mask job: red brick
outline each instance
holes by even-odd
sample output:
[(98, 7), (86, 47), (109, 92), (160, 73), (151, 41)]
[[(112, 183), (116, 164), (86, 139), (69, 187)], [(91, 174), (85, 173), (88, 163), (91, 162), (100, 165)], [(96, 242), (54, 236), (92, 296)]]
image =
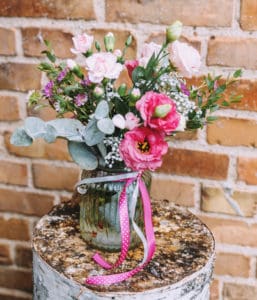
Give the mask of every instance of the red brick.
[(15, 258), (15, 262), (17, 266), (28, 268), (32, 268), (32, 252), (31, 248), (19, 245), (18, 244), (15, 248), (15, 253), (16, 251)]
[(10, 29), (0, 28), (0, 55), (14, 55), (16, 54), (15, 43), (15, 35), (14, 30)]
[(80, 172), (78, 168), (72, 167), (63, 167), (46, 164), (34, 163), (33, 166), (33, 173), (34, 183), (36, 187), (48, 189), (66, 190), (73, 191), (76, 183), (79, 179)]
[(207, 127), (207, 140), (209, 144), (218, 144), (228, 146), (248, 146), (257, 147), (257, 120), (251, 120), (231, 118), (219, 118), (217, 121)]
[(230, 195), (230, 192), (226, 192), (224, 189), (220, 188), (204, 186), (203, 185), (201, 195), (201, 209), (204, 211), (210, 212), (223, 213), (233, 215), (237, 215), (237, 213), (232, 207), (229, 203), (227, 199), (228, 196), (235, 201), (235, 202), (239, 207), (244, 217), (252, 217), (255, 215), (257, 206), (257, 193), (251, 193), (246, 191), (234, 190)]
[(233, 108), (242, 110), (257, 111), (257, 80), (255, 79), (250, 80), (248, 79), (241, 79), (236, 82), (232, 87), (227, 90), (227, 94), (233, 92), (237, 94), (237, 95), (241, 95), (243, 96), (239, 103), (232, 104), (229, 108)]
[(227, 275), (235, 277), (247, 277), (249, 276), (250, 268), (250, 257), (248, 257), (243, 255), (231, 253), (217, 253), (216, 257), (214, 273), (217, 275)]
[(27, 220), (21, 219), (12, 218), (8, 219), (3, 219), (5, 218), (0, 217), (0, 238), (4, 238), (14, 240), (22, 240), (27, 241), (30, 239), (29, 228), (29, 224)]
[(257, 183), (257, 160), (256, 158), (240, 157), (239, 157), (237, 162), (238, 164), (237, 169), (238, 179), (244, 181), (248, 184), (251, 184), (256, 185)]
[(252, 300), (256, 299), (257, 291), (257, 287), (248, 285), (231, 283), (224, 283), (223, 294), (224, 300)]
[(78, 19), (91, 20), (95, 19), (95, 14), (92, 0), (62, 0), (58, 1), (52, 0), (44, 1), (46, 0), (36, 0), (38, 1), (30, 0), (22, 0), (22, 2), (19, 0), (1, 0), (0, 12), (0, 16), (13, 17), (44, 17), (60, 19)]
[(0, 89), (7, 89), (21, 91), (27, 91), (33, 89), (39, 89), (41, 85), (40, 86), (41, 75), (39, 71), (35, 65), (22, 63), (2, 63), (0, 66)]
[(27, 292), (31, 292), (32, 290), (32, 272), (28, 270), (23, 270), (5, 268), (1, 268), (0, 271), (0, 286), (7, 288), (22, 290)]
[(210, 287), (210, 300), (219, 300), (219, 281), (217, 280), (213, 280)]
[(49, 144), (45, 142), (41, 139), (35, 140), (31, 146), (27, 147), (20, 147), (15, 146), (10, 143), (10, 135), (12, 135), (8, 132), (5, 132), (4, 136), (5, 140), (5, 145), (9, 153), (13, 154), (17, 156), (25, 157), (38, 158), (44, 158), (52, 160), (65, 160), (70, 161), (72, 160), (69, 154), (67, 146), (67, 141), (62, 139), (58, 139), (53, 143)]
[(229, 159), (227, 155), (211, 153), (207, 152), (190, 150), (184, 149), (174, 149), (170, 148), (168, 152), (164, 157), (162, 166), (159, 170), (159, 172), (197, 177), (213, 179), (221, 180), (226, 179), (228, 170)]
[(257, 224), (250, 224), (250, 225), (245, 222), (237, 220), (233, 220), (217, 218), (204, 216), (199, 216), (200, 219), (209, 227), (212, 232), (217, 243), (221, 243), (238, 245), (242, 246), (257, 247)]
[(18, 191), (1, 188), (0, 191), (0, 210), (3, 211), (14, 212), (23, 214), (28, 215), (32, 215), (41, 216), (47, 213), (53, 207), (54, 196), (39, 193), (22, 191)]
[(0, 160), (0, 182), (10, 184), (23, 185), (27, 185), (28, 181), (28, 174), (27, 165), (23, 163), (15, 163), (13, 162)]
[(0, 299), (3, 300), (32, 300), (32, 295), (28, 294), (29, 293), (15, 291), (15, 296), (13, 290), (9, 290), (11, 291), (0, 291)]
[(185, 206), (194, 206), (194, 184), (187, 183), (176, 181), (169, 179), (163, 179), (154, 178), (152, 179), (151, 192), (151, 196), (156, 200), (161, 200), (166, 199), (180, 205)]
[(4, 244), (0, 244), (0, 265), (7, 265), (12, 264), (12, 260), (10, 254), (10, 249), (9, 245)]
[(144, 22), (169, 25), (174, 21), (178, 19), (184, 24), (190, 26), (230, 26), (232, 21), (233, 11), (233, 0), (224, 1), (221, 6), (219, 0), (187, 0), (186, 2), (179, 0), (162, 0), (161, 3), (157, 0), (149, 1), (145, 1), (131, 0), (127, 1), (113, 0), (106, 0), (106, 18), (108, 22), (116, 22), (118, 21), (134, 23)]
[(253, 38), (224, 37), (217, 37), (210, 40), (208, 45), (208, 49), (207, 64), (211, 66), (212, 65), (234, 67), (240, 67), (248, 69), (257, 69), (256, 51), (257, 53), (257, 39)]
[(25, 56), (35, 56), (39, 57), (43, 56), (42, 51), (46, 49), (46, 47), (42, 41), (45, 40), (50, 41), (55, 53), (57, 57), (64, 58), (68, 58), (74, 56), (69, 49), (73, 46), (72, 38), (72, 34), (64, 31), (42, 28), (23, 28), (22, 31), (23, 47)]
[(20, 110), (18, 98), (17, 98), (13, 96), (0, 96), (0, 120), (3, 121), (15, 121), (20, 120)]
[(257, 4), (255, 0), (241, 0), (241, 7), (240, 24), (242, 29), (245, 30), (257, 30)]

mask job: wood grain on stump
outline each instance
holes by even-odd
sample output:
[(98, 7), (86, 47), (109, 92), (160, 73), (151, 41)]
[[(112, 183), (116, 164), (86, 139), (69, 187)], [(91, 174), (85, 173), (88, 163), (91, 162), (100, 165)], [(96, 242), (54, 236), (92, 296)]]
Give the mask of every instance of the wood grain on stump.
[[(186, 209), (170, 204), (167, 200), (152, 203), (154, 224), (156, 240), (156, 251), (153, 259), (142, 271), (124, 282), (107, 286), (87, 286), (83, 283), (88, 276), (110, 274), (114, 272), (104, 270), (93, 261), (92, 257), (96, 251), (92, 248), (81, 238), (79, 228), (79, 205), (68, 202), (57, 206), (39, 221), (35, 229), (33, 243), (34, 260), (33, 264), (34, 280), (34, 300), (62, 300), (77, 299), (81, 300), (92, 299), (139, 299), (152, 300), (156, 299), (183, 300), (195, 299), (200, 300), (209, 300), (209, 285), (213, 269), (214, 253), (214, 242), (212, 234), (203, 223)], [(141, 262), (143, 255), (143, 246), (129, 251), (127, 259), (122, 266), (116, 269), (115, 273), (125, 272), (134, 268)], [(110, 253), (102, 251), (97, 251), (110, 262), (114, 262), (120, 253)]]

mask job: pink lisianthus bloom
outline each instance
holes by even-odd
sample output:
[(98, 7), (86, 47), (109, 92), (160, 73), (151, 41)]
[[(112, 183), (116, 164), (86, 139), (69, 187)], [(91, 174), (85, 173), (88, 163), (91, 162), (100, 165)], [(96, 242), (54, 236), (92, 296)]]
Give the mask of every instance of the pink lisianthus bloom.
[[(176, 105), (171, 98), (164, 94), (148, 91), (142, 98), (136, 102), (136, 107), (139, 111), (144, 122), (144, 126), (148, 126), (154, 129), (164, 132), (165, 134), (169, 134), (173, 132), (177, 127), (179, 125), (180, 117), (176, 110)], [(164, 108), (165, 111), (158, 115), (158, 108)]]
[(201, 58), (199, 52), (194, 48), (185, 43), (179, 42), (180, 41), (176, 41), (172, 43), (171, 43), (169, 47), (169, 51), (170, 53), (169, 58), (172, 64), (177, 68), (181, 75), (189, 78), (198, 73), (201, 63)]
[(86, 59), (86, 68), (88, 71), (88, 76), (90, 81), (94, 83), (100, 83), (104, 78), (113, 79), (117, 79), (119, 76), (123, 68), (122, 64), (118, 63), (117, 62), (117, 57), (113, 54), (109, 52), (100, 52), (94, 54)]
[(139, 64), (138, 60), (129, 60), (125, 61), (125, 66), (128, 72), (130, 78), (132, 78), (132, 73), (133, 71)]
[(161, 46), (153, 42), (149, 43), (146, 43), (144, 44), (141, 52), (139, 61), (139, 65), (143, 67), (146, 67), (147, 64), (153, 54), (157, 55), (159, 52), (161, 48)]
[(124, 161), (127, 167), (135, 171), (140, 171), (148, 169), (153, 171), (157, 168), (161, 166), (162, 162), (162, 156), (167, 153), (168, 149), (168, 144), (164, 140), (163, 135), (157, 131), (146, 127), (139, 127), (125, 133), (124, 138), (121, 142), (119, 148), (120, 156)]
[(91, 36), (85, 33), (77, 35), (72, 38), (74, 46), (74, 48), (71, 48), (71, 52), (75, 54), (86, 53), (91, 48), (93, 41), (93, 36)]

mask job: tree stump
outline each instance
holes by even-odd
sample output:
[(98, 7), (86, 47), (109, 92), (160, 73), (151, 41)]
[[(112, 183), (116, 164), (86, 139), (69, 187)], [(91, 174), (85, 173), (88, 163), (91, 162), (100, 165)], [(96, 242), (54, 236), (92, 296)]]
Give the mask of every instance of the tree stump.
[[(203, 223), (186, 209), (170, 204), (167, 200), (152, 202), (156, 242), (156, 251), (153, 259), (142, 271), (124, 282), (107, 286), (87, 286), (83, 283), (88, 276), (110, 274), (114, 272), (104, 270), (91, 260), (96, 250), (91, 248), (80, 236), (79, 227), (79, 205), (68, 202), (58, 205), (47, 215), (40, 219), (34, 230), (33, 251), (34, 300), (67, 300), (71, 299), (86, 300), (111, 299), (130, 300), (134, 299), (147, 300), (187, 300), (191, 299), (204, 300), (209, 299), (209, 288), (214, 262), (214, 240), (212, 234)], [(134, 268), (143, 258), (143, 246), (137, 249), (130, 250), (127, 259), (120, 268), (116, 269), (115, 273), (125, 272)], [(110, 253), (102, 251), (97, 251), (110, 262), (115, 261), (119, 253)]]

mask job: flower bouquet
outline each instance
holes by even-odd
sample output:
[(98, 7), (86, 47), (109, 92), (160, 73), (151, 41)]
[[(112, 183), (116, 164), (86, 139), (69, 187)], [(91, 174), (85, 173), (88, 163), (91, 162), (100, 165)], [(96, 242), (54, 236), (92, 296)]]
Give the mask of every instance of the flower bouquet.
[[(139, 266), (129, 272), (103, 276), (92, 276), (85, 281), (89, 284), (110, 284), (124, 280), (141, 270), (151, 259), (154, 254), (155, 242), (151, 214), (151, 207), (148, 191), (151, 180), (150, 172), (161, 166), (163, 157), (168, 149), (168, 137), (180, 131), (193, 130), (204, 126), (216, 118), (209, 114), (240, 99), (232, 94), (228, 101), (221, 98), (227, 87), (234, 83), (241, 74), (240, 69), (225, 80), (221, 80), (221, 76), (206, 75), (199, 86), (188, 86), (185, 78), (198, 74), (202, 59), (196, 49), (179, 41), (183, 25), (178, 20), (166, 29), (166, 38), (162, 45), (151, 42), (144, 44), (138, 59), (126, 61), (126, 51), (133, 41), (130, 35), (125, 42), (124, 49), (115, 49), (115, 36), (109, 32), (104, 38), (104, 50), (93, 37), (85, 33), (73, 37), (74, 48), (70, 51), (78, 56), (83, 63), (77, 64), (74, 60), (58, 61), (49, 42), (45, 41), (47, 48), (44, 52), (50, 62), (40, 62), (39, 69), (47, 75), (48, 81), (41, 91), (32, 91), (28, 104), (38, 108), (47, 104), (57, 112), (57, 118), (47, 122), (35, 117), (27, 117), (22, 128), (16, 129), (11, 138), (11, 143), (18, 146), (29, 146), (36, 138), (42, 138), (50, 144), (60, 137), (68, 140), (68, 147), (71, 157), (82, 169), (82, 180), (76, 185), (80, 195), (80, 228), (83, 238), (90, 244), (97, 248), (113, 251), (122, 251), (113, 266), (107, 262), (97, 253), (93, 259), (105, 269), (117, 268), (124, 261), (130, 247), (136, 247), (141, 240), (144, 247), (144, 257)], [(130, 79), (129, 83), (117, 83), (125, 69)]]

